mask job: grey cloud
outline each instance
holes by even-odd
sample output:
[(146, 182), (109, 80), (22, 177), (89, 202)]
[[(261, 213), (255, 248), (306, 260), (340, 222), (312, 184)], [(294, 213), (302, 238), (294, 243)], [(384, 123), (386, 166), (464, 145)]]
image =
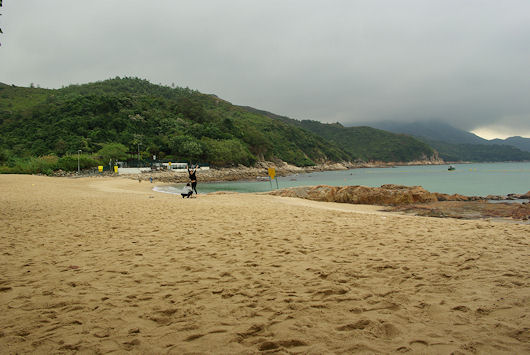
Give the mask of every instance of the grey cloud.
[(340, 1), (273, 1), (231, 0), (177, 1), (99, 0), (88, 2), (58, 0), (45, 2), (33, 0), (19, 1), (5, 0), (1, 26), (4, 31), (0, 53), (0, 81), (25, 86), (32, 82), (49, 87), (94, 81), (116, 76), (139, 76), (156, 83), (175, 84), (214, 94), (237, 104), (248, 105), (296, 118), (345, 123), (392, 119), (409, 121), (438, 118), (463, 129), (498, 125), (530, 131), (529, 81), (527, 71), (530, 54), (530, 3), (526, 1)]

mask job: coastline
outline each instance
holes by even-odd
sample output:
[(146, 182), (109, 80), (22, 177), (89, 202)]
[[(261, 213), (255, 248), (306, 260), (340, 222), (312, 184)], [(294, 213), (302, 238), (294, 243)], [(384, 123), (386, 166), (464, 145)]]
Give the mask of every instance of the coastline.
[[(230, 168), (211, 168), (207, 170), (199, 170), (202, 182), (248, 181), (253, 181), (267, 178), (268, 174), (268, 168), (275, 168), (276, 175), (281, 177), (295, 174), (328, 171), (368, 168), (389, 168), (398, 166), (437, 165), (445, 165), (446, 162), (425, 160), (402, 163), (389, 163), (381, 162), (357, 163), (347, 162), (320, 164), (313, 166), (303, 167), (299, 167), (282, 162), (261, 162), (252, 167), (241, 166)], [(171, 171), (155, 171), (136, 174), (127, 176), (132, 179), (145, 181), (151, 178), (156, 182), (179, 183), (188, 181), (186, 170), (175, 170)]]
[(85, 178), (69, 179), (39, 176), (1, 175), (0, 182), (1, 235), (0, 288), (0, 350), (4, 353), (102, 353), (131, 351), (137, 353), (205, 353), (220, 352), (236, 354), (267, 352), (319, 354), (364, 352), (373, 353), (528, 353), (529, 285), (524, 281), (528, 268), (527, 250), (520, 246), (530, 244), (530, 226), (481, 221), (428, 218), (382, 212), (375, 206), (331, 203), (257, 194), (201, 195), (191, 200), (151, 191), (152, 185), (122, 178)]
[[(444, 165), (449, 164), (442, 161), (428, 160), (423, 161), (401, 162), (362, 162), (358, 163), (352, 162), (325, 163), (312, 166), (302, 167), (295, 166), (281, 161), (276, 162), (262, 161), (251, 167), (240, 165), (235, 167), (210, 168), (207, 170), (199, 170), (202, 182), (248, 181), (264, 178), (268, 176), (268, 168), (275, 168), (277, 176), (286, 176), (294, 174), (326, 171), (330, 171), (367, 168), (390, 168), (398, 166)], [(99, 173), (92, 169), (83, 171), (82, 170), (80, 175), (75, 172), (67, 172), (61, 171), (57, 172), (52, 176), (61, 177), (122, 177), (137, 180), (148, 181), (151, 177), (155, 182), (174, 183), (188, 182), (187, 171), (184, 169), (149, 171), (136, 174), (117, 175), (109, 172)]]

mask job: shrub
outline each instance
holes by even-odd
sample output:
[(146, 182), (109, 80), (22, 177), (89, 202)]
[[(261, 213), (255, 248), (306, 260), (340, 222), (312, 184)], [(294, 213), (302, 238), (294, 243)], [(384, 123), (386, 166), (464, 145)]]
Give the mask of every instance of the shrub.
[(37, 174), (52, 171), (57, 168), (57, 158), (53, 156), (48, 156), (44, 157), (40, 157), (18, 158), (10, 159), (9, 166), (3, 166), (0, 171), (1, 173), (22, 174)]
[[(71, 155), (69, 156), (65, 156), (59, 159), (57, 164), (57, 168), (67, 171), (76, 171), (78, 168), (78, 157), (75, 155)], [(94, 167), (98, 165), (98, 161), (87, 155), (79, 155), (79, 167), (82, 169), (90, 168)]]

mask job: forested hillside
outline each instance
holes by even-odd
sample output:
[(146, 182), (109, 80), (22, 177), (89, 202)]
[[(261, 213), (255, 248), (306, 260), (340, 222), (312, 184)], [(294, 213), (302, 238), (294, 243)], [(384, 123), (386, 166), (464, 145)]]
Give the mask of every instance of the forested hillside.
[[(433, 154), (433, 150), (415, 139), (366, 127), (348, 128), (308, 121), (296, 121), (253, 109), (236, 106), (215, 96), (184, 88), (155, 85), (138, 78), (117, 78), (89, 84), (73, 85), (60, 89), (23, 88), (0, 84), (0, 165), (13, 164), (14, 159), (43, 156), (52, 161), (64, 156), (71, 156), (81, 151), (86, 165), (94, 164), (94, 160), (103, 163), (111, 158), (135, 160), (140, 156), (147, 159), (155, 155), (160, 159), (179, 161), (207, 163), (218, 166), (240, 164), (251, 165), (260, 160), (280, 160), (300, 166), (312, 165), (316, 163), (360, 160), (409, 161), (424, 158)], [(71, 158), (65, 166), (73, 164)]]
[(530, 152), (526, 152), (509, 145), (463, 144), (455, 144), (433, 141), (427, 141), (427, 143), (436, 149), (439, 153), (441, 158), (447, 161), (463, 161), (486, 162), (520, 161), (530, 161)]
[(514, 137), (509, 137), (505, 139), (494, 139), (489, 141), (490, 144), (505, 145), (509, 145), (517, 148), (523, 151), (530, 152), (530, 138), (526, 138), (518, 136), (512, 136)]
[(3, 157), (41, 156), (54, 154), (60, 156), (81, 150), (85, 153), (96, 153), (109, 143), (118, 143), (125, 146), (131, 158), (139, 152), (144, 157), (155, 156), (178, 161), (203, 162), (221, 166), (235, 164), (250, 165), (260, 159), (278, 159), (301, 166), (310, 165), (323, 161), (338, 161), (349, 160), (349, 155), (317, 136), (300, 128), (257, 114), (252, 114), (216, 97), (185, 88), (172, 88), (152, 84), (144, 80), (133, 78), (117, 78), (91, 84), (75, 85), (56, 90), (11, 87), (6, 85), (0, 86), (0, 145)]
[(353, 160), (373, 160), (389, 162), (405, 162), (409, 161), (430, 159), (436, 155), (433, 149), (428, 145), (410, 136), (402, 134), (396, 134), (381, 130), (368, 127), (345, 127), (339, 123), (330, 124), (309, 120), (303, 120), (301, 121), (263, 111), (257, 110), (249, 107), (245, 107), (248, 111), (259, 113), (307, 130), (323, 138), (327, 141), (346, 151)]
[(437, 150), (441, 158), (447, 161), (467, 161), (486, 162), (509, 161), (521, 161), (530, 160), (530, 139), (519, 137), (511, 137), (504, 140), (497, 139), (491, 140), (484, 139), (470, 132), (455, 128), (448, 124), (435, 121), (406, 123), (388, 122), (375, 122), (369, 123), (370, 126), (386, 130), (391, 132), (407, 134), (425, 142), (427, 144)]

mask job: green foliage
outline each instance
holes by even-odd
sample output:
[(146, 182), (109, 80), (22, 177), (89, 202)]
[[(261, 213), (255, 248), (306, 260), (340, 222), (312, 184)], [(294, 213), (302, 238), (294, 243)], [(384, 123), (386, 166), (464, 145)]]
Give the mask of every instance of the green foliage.
[(213, 95), (207, 95), (185, 88), (173, 88), (153, 84), (138, 78), (116, 78), (84, 85), (74, 85), (56, 90), (33, 88), (22, 88), (0, 85), (0, 149), (9, 150), (9, 155), (19, 158), (56, 155), (64, 168), (71, 169), (73, 163), (68, 156), (75, 157), (78, 150), (101, 157), (101, 162), (105, 164), (110, 160), (137, 160), (138, 148), (142, 157), (156, 155), (160, 158), (170, 158), (176, 161), (199, 161), (216, 165), (252, 164), (259, 160), (280, 159), (294, 165), (303, 166), (329, 161), (371, 160), (402, 161), (412, 160), (423, 154), (428, 155), (433, 151), (424, 144), (406, 137), (364, 128), (358, 130), (289, 119), (252, 109), (235, 106)]
[(118, 160), (118, 161), (127, 159), (127, 147), (122, 144), (118, 143), (108, 143), (103, 146), (96, 154), (100, 157), (102, 162), (106, 164), (111, 160)]
[[(47, 155), (49, 156), (19, 158), (11, 157), (6, 164), (0, 167), (0, 173), (21, 174), (42, 174), (51, 175), (55, 171), (60, 169), (66, 171), (77, 171), (78, 165), (78, 156), (65, 156), (60, 158), (53, 155)], [(80, 155), (79, 160), (81, 170), (82, 169), (94, 168), (97, 164), (96, 160), (90, 156), (86, 155)]]
[[(78, 159), (77, 155), (71, 155), (69, 156), (65, 156), (60, 158), (57, 163), (57, 167), (62, 170), (69, 171), (76, 171), (78, 167)], [(80, 169), (84, 169), (96, 167), (98, 165), (98, 161), (90, 156), (84, 155), (79, 155), (79, 163)]]
[(56, 168), (58, 159), (53, 156), (47, 156), (43, 157), (34, 157), (15, 159), (10, 160), (9, 165), (2, 170), (0, 172), (5, 173), (17, 173), (21, 174), (44, 173), (48, 173), (48, 174)]
[(433, 141), (428, 141), (439, 153), (440, 157), (446, 161), (460, 161), (483, 162), (519, 161), (526, 161), (530, 160), (530, 152), (522, 151), (514, 147), (506, 145), (465, 144), (455, 144)]
[(336, 124), (324, 124), (314, 121), (302, 121), (301, 125), (305, 128), (321, 136), (334, 142), (350, 154), (352, 158), (367, 161), (379, 161), (392, 162), (421, 160), (433, 155), (434, 151), (428, 145), (409, 136), (395, 134), (367, 127), (346, 127)]
[(7, 150), (5, 149), (1, 149), (0, 147), (0, 164), (2, 164), (8, 161), (9, 157), (9, 154)]
[(433, 149), (426, 144), (416, 139), (409, 136), (392, 133), (368, 127), (345, 127), (338, 123), (331, 124), (327, 124), (316, 121), (304, 120), (300, 121), (247, 107), (245, 107), (246, 110), (268, 116), (275, 119), (303, 129), (321, 137), (325, 141), (347, 153), (348, 160), (399, 162), (421, 160), (434, 154)]
[(224, 166), (232, 164), (239, 164), (250, 165), (255, 162), (255, 158), (249, 151), (245, 145), (240, 141), (236, 139), (222, 140), (215, 140), (210, 138), (204, 137), (203, 140), (205, 148), (205, 157), (211, 164), (219, 166)]
[[(14, 156), (18, 157), (54, 154), (61, 156), (75, 153), (80, 149), (85, 153), (97, 152), (105, 163), (110, 159), (136, 159), (139, 143), (143, 151), (161, 158), (173, 157), (177, 160), (201, 161), (214, 164), (228, 165), (237, 163), (252, 164), (257, 160), (278, 158), (295, 165), (311, 165), (315, 162), (348, 160), (348, 154), (313, 134), (302, 129), (262, 115), (249, 112), (211, 95), (205, 95), (189, 89), (164, 87), (136, 78), (114, 79), (83, 85), (74, 85), (58, 90), (4, 87), (2, 91), (7, 100), (0, 103), (0, 148), (9, 148)], [(118, 152), (105, 152), (110, 143), (122, 145)]]
[(179, 157), (176, 159), (183, 161), (198, 161), (202, 157), (203, 151), (203, 146), (201, 142), (197, 138), (187, 135), (182, 136), (175, 136), (170, 139), (170, 147), (172, 151), (174, 156)]

